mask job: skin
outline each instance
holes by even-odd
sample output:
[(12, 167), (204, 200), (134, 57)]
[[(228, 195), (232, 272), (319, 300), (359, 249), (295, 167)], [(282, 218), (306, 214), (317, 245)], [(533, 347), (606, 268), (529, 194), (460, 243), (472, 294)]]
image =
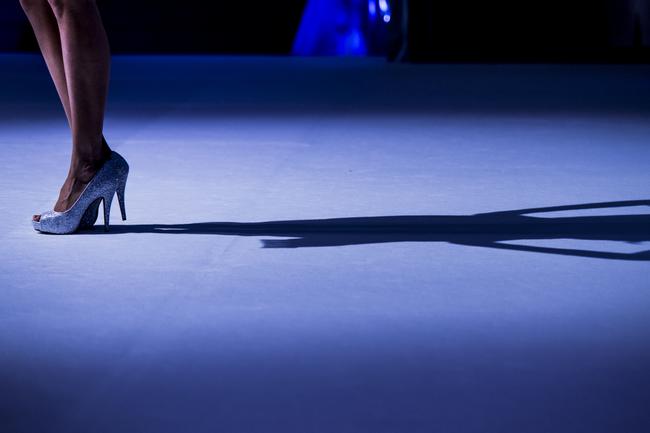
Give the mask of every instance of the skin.
[[(62, 104), (72, 133), (72, 150), (69, 170), (54, 207), (54, 211), (65, 211), (73, 205), (85, 187), (110, 156), (110, 149), (102, 134), (110, 68), (110, 52), (107, 38), (95, 0), (19, 0), (32, 26), (40, 48)], [(34, 220), (39, 221), (41, 215), (34, 215)]]

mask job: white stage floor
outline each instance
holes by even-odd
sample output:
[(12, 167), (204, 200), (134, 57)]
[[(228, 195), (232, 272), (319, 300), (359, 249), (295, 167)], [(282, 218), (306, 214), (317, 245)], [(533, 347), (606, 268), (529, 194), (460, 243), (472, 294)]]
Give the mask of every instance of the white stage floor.
[[(191, 57), (115, 57), (106, 130), (107, 141), (131, 163), (126, 194), (128, 221), (121, 223), (115, 201), (111, 233), (100, 229), (71, 236), (42, 235), (31, 230), (30, 215), (51, 207), (67, 171), (71, 141), (44, 64), (37, 56), (0, 56), (0, 430), (4, 432), (476, 432), (646, 432), (650, 430), (650, 200), (650, 67), (642, 66), (389, 65), (379, 60)], [(607, 202), (605, 208), (531, 214), (535, 220), (518, 214), (474, 215), (500, 211)]]

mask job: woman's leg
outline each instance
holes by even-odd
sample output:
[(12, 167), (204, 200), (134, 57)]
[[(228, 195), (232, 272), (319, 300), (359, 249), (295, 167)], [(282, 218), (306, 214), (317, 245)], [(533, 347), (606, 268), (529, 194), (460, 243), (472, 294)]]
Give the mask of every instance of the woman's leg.
[[(65, 182), (53, 210), (62, 211), (72, 206), (87, 184), (110, 155), (110, 150), (102, 135), (104, 113), (107, 94), (110, 63), (110, 56), (107, 38), (94, 0), (47, 0), (57, 24), (60, 43), (65, 82), (69, 105), (66, 111), (69, 117), (73, 144), (70, 168)], [(47, 34), (42, 31), (42, 38), (47, 39)], [(49, 47), (48, 42), (42, 45)]]
[(57, 21), (47, 0), (20, 0), (21, 5), (27, 16), (33, 29), (41, 51), (46, 63), (48, 69), (53, 80), (67, 118), (69, 124), (71, 124), (70, 103), (68, 95), (67, 84), (65, 74), (61, 44)]

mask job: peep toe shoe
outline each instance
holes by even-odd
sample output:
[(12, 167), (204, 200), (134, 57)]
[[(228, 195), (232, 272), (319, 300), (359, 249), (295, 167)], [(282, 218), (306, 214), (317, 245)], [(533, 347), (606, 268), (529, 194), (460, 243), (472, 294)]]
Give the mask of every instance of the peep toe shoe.
[(123, 157), (113, 150), (110, 157), (87, 185), (77, 200), (71, 208), (63, 212), (59, 212), (51, 210), (42, 213), (39, 221), (32, 221), (34, 229), (40, 232), (56, 234), (70, 234), (81, 228), (88, 228), (93, 226), (99, 213), (99, 205), (103, 200), (104, 221), (105, 231), (109, 229), (110, 210), (113, 197), (117, 194), (122, 220), (126, 220), (124, 193), (129, 170), (129, 166)]

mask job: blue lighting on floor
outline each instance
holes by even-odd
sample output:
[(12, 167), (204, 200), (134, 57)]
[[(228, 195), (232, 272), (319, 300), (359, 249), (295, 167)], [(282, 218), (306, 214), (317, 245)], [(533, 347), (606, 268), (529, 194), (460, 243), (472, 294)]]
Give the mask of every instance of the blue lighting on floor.
[[(539, 433), (649, 433), (650, 333), (648, 162), (650, 158), (650, 68), (646, 65), (390, 65), (382, 59), (301, 59), (265, 56), (114, 56), (106, 132), (110, 145), (130, 160), (132, 173), (127, 192), (128, 221), (69, 236), (38, 235), (29, 225), (30, 213), (51, 207), (69, 162), (69, 130), (40, 55), (0, 55), (0, 228), (0, 433), (141, 432), (349, 433), (510, 432)], [(31, 172), (39, 172), (38, 182), (29, 183)]]

